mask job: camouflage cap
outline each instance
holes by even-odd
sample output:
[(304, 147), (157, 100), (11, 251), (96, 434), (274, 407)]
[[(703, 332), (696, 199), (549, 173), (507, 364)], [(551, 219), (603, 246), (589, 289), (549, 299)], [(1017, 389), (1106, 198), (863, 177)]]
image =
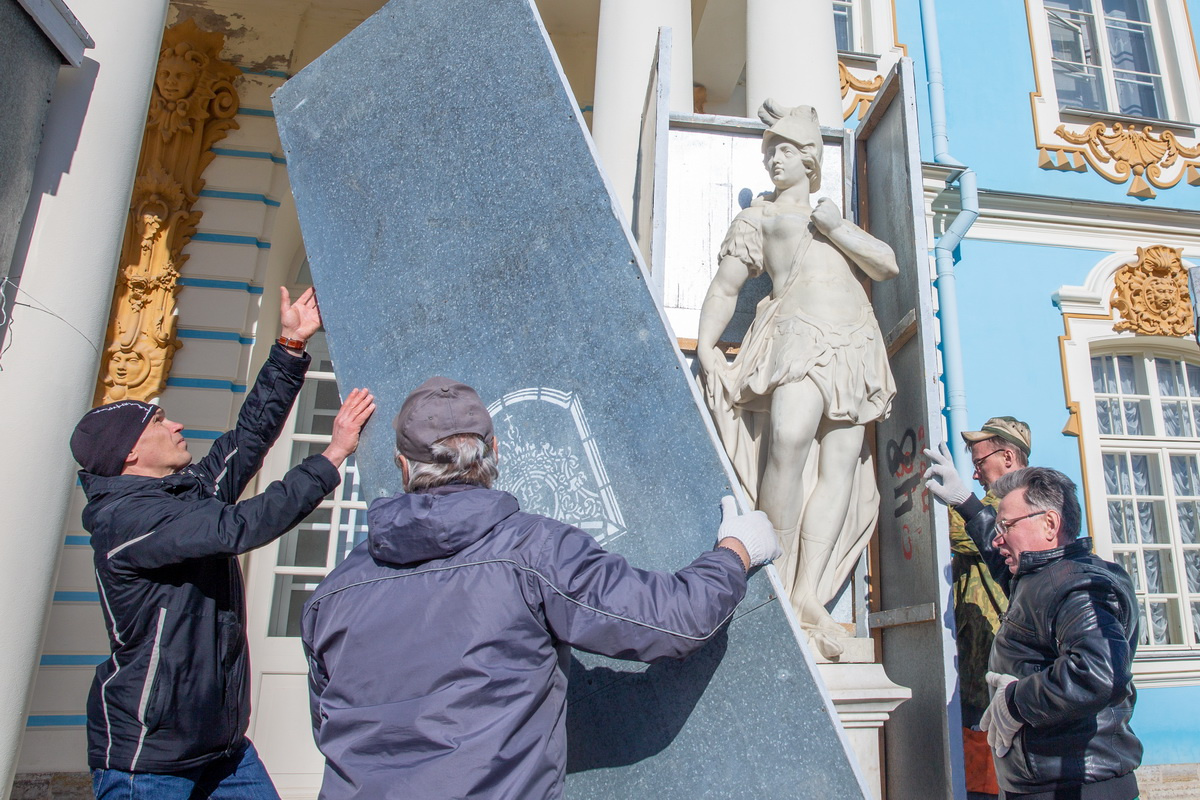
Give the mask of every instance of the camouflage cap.
[(1011, 416), (1001, 416), (988, 419), (979, 431), (970, 431), (962, 432), (961, 436), (968, 445), (988, 439), (998, 437), (1007, 441), (1018, 447), (1028, 457), (1031, 451), (1031, 434), (1029, 426), (1025, 423)]

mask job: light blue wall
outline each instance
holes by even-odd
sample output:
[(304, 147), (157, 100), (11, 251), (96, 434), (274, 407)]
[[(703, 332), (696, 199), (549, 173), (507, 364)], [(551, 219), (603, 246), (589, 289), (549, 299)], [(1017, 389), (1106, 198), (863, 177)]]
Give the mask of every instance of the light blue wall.
[(1081, 485), (1082, 474), (1077, 439), (1060, 433), (1068, 418), (1058, 339), (1064, 332), (1062, 317), (1050, 298), (1063, 285), (1079, 285), (1106, 252), (969, 240), (962, 247), (963, 259), (956, 268), (969, 422), (974, 430), (992, 415), (1011, 415), (1030, 423), (1033, 439), (1032, 462), (1059, 469)]
[[(1077, 197), (1103, 201), (1194, 210), (1200, 209), (1200, 189), (1182, 182), (1170, 190), (1159, 190), (1156, 199), (1142, 200), (1127, 196), (1128, 184), (1113, 184), (1090, 169), (1083, 173), (1049, 171), (1038, 168), (1030, 96), (1036, 90), (1027, 16), (1024, 2), (984, 3), (961, 0), (937, 0), (937, 10), (946, 92), (950, 152), (977, 171), (980, 188), (1061, 197)], [(922, 131), (922, 156), (929, 161), (931, 156), (919, 7), (917, 0), (897, 0), (898, 32), (916, 63)], [(1200, 30), (1200, 22), (1193, 20), (1193, 30)], [(1189, 9), (1193, 18), (1200, 12)]]
[(1132, 723), (1133, 730), (1142, 742), (1145, 749), (1142, 763), (1146, 765), (1200, 763), (1200, 687), (1188, 686), (1139, 690)]

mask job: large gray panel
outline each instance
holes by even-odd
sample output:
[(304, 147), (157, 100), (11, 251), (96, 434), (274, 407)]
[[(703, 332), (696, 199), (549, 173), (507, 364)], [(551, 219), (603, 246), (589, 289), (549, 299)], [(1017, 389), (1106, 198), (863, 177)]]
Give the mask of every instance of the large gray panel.
[[(274, 105), (340, 386), (370, 386), (381, 403), (358, 455), (366, 495), (372, 498), (397, 491), (390, 421), (407, 392), (430, 374), (446, 374), (473, 384), (494, 409), (501, 446), (502, 482), (529, 508), (578, 524), (641, 567), (677, 568), (713, 543), (720, 496), (731, 486), (697, 395), (648, 288), (634, 245), (597, 170), (588, 137), (529, 0), (395, 0), (276, 92)], [(577, 653), (572, 675), (569, 794), (576, 797), (857, 797), (863, 793), (828, 703), (764, 574), (757, 575), (728, 635), (696, 660), (648, 667)]]
[(0, 282), (8, 275), (16, 243), (17, 233), (28, 201), (34, 167), (41, 143), (44, 123), (51, 95), (62, 59), (57, 50), (29, 15), (13, 0), (0, 0), (0, 29), (5, 40), (0, 52), (0, 97), (3, 101), (3, 109), (0, 113), (0, 201)]
[(890, 678), (913, 690), (913, 698), (895, 710), (885, 727), (887, 788), (890, 797), (963, 797), (960, 717), (955, 696), (953, 613), (950, 601), (948, 527), (945, 508), (934, 506), (920, 479), (925, 466), (922, 450), (942, 437), (941, 392), (936, 369), (936, 330), (921, 191), (921, 175), (916, 127), (915, 89), (911, 61), (903, 58), (882, 86), (858, 131), (856, 149), (860, 208), (871, 232), (893, 245), (901, 270), (896, 280), (874, 284), (873, 305), (888, 343), (892, 368), (900, 387), (889, 418), (876, 425), (881, 501), (878, 541), (880, 613), (873, 615), (873, 627), (882, 628), (883, 662)]

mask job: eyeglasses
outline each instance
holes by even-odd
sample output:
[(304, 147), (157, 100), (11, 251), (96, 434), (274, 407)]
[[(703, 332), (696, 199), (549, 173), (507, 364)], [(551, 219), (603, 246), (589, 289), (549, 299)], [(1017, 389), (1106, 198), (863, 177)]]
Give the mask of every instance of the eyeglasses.
[(1009, 520), (1005, 520), (997, 519), (995, 523), (995, 531), (997, 536), (1005, 536), (1012, 526), (1023, 520), (1046, 514), (1048, 510), (1043, 510)]
[(975, 469), (979, 470), (984, 461), (992, 455), (999, 453), (1004, 452), (1004, 448), (999, 448), (977, 459), (973, 459), (972, 463)]

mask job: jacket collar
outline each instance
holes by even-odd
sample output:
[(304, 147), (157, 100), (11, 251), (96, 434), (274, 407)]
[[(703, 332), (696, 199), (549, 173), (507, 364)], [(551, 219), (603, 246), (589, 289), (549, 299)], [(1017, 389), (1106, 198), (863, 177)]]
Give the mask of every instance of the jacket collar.
[(1016, 577), (1038, 570), (1048, 564), (1064, 558), (1071, 558), (1083, 554), (1091, 553), (1093, 540), (1089, 537), (1080, 537), (1072, 542), (1062, 547), (1039, 551), (1027, 551), (1021, 554)]

